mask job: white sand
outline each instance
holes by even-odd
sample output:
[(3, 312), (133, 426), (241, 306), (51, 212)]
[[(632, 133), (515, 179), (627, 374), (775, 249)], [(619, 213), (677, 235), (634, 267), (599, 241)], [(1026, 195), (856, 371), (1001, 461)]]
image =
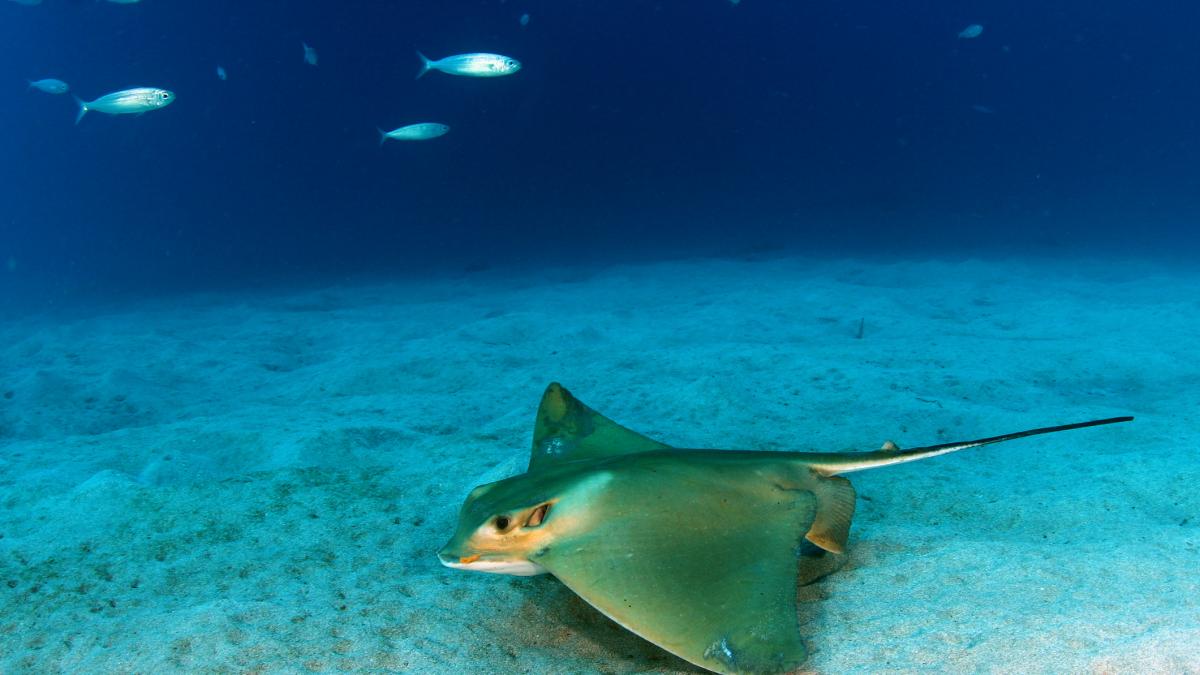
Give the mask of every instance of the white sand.
[(620, 672), (692, 670), (601, 617), (550, 578), (507, 578), (442, 569), (434, 554), (451, 533), (462, 498), (473, 485), (523, 468), (535, 404), (548, 380), (560, 380), (587, 403), (634, 428), (679, 446), (814, 450), (874, 449), (887, 438), (909, 447), (1123, 414), (1137, 415), (1136, 423), (1041, 437), (852, 476), (860, 496), (849, 566), (811, 590), (801, 615), (812, 668), (820, 672), (1200, 672), (1200, 276), (1145, 265), (988, 262), (875, 264), (787, 259), (757, 262), (697, 261), (529, 276), (475, 275), (461, 279), (240, 296), (192, 297), (4, 322), (0, 334), (0, 672), (228, 671)]

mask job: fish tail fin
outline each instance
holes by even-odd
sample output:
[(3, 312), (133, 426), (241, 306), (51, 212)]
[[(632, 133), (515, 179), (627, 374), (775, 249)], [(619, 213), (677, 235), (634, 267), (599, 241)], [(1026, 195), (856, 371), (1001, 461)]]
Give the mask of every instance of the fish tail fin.
[(382, 147), (388, 139), (386, 132), (382, 128), (376, 127), (380, 137), (379, 142), (379, 146)]
[(418, 50), (416, 53), (421, 61), (421, 67), (417, 74), (415, 79), (419, 79), (430, 70), (432, 69), (432, 61)]
[(81, 121), (88, 111), (87, 103), (77, 96), (73, 96), (79, 108), (75, 121), (76, 126)]

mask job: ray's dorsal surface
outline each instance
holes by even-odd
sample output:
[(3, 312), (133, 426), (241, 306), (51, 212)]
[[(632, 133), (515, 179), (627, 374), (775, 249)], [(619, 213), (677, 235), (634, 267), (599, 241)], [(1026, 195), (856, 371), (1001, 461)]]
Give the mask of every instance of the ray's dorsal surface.
[(676, 449), (627, 429), (586, 406), (555, 382), (546, 389), (537, 413), (528, 472), (475, 488), (464, 502), (454, 536), (438, 554), (447, 567), (513, 575), (552, 574), (584, 600), (627, 629), (693, 664), (719, 673), (780, 673), (795, 670), (806, 657), (797, 618), (796, 588), (836, 570), (843, 560), (855, 504), (855, 490), (841, 474), (902, 463), (1023, 437), (1132, 420), (1121, 417), (1030, 430), (971, 441), (900, 450), (889, 442), (879, 451), (855, 453), (814, 453)]

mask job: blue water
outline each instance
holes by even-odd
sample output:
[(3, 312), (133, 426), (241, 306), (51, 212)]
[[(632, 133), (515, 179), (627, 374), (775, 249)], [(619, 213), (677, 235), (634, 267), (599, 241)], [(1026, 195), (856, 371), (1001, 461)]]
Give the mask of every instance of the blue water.
[[(859, 495), (845, 569), (802, 591), (800, 629), (816, 672), (1200, 672), (1200, 609), (1195, 395), (1200, 197), (1200, 3), (1111, 1), (579, 0), (210, 0), (45, 0), (37, 6), (0, 2), (0, 672), (695, 672), (607, 619), (552, 578), (503, 579), (443, 568), (436, 554), (455, 530), (458, 506), (474, 486), (525, 470), (538, 394), (555, 379), (616, 421), (676, 447), (836, 451), (939, 444), (1091, 419), (1133, 415), (1133, 423), (1046, 436), (854, 476)], [(89, 113), (77, 124), (73, 98), (26, 90), (25, 80), (53, 77), (87, 100), (130, 86), (166, 87), (177, 100), (141, 116)], [(417, 49), (433, 57), (484, 50), (520, 59), (520, 73), (489, 79), (418, 73)], [(378, 131), (418, 122), (448, 123), (450, 134), (427, 142), (379, 144)], [(319, 65), (305, 64), (302, 42), (317, 49)]]
[[(146, 0), (140, 4), (49, 0), (37, 7), (0, 3), (1, 124), (0, 255), (12, 269), (6, 293), (48, 291), (59, 297), (91, 291), (234, 287), (278, 280), (423, 274), (432, 271), (789, 250), (857, 256), (1099, 255), (1188, 256), (1200, 207), (1200, 62), (1193, 33), (1200, 11), (1195, 3), (1069, 2), (801, 2), (764, 0), (612, 3), (512, 0), (369, 3)], [(59, 77), (86, 99), (135, 84), (166, 87), (179, 95), (173, 106), (141, 117), (90, 114), (76, 127), (71, 99), (24, 91), (24, 80)], [(432, 74), (415, 81), (418, 48), (435, 57), (472, 50), (516, 56), (526, 67), (515, 76), (485, 80)], [(429, 120), (451, 124), (452, 134), (430, 143), (378, 146), (375, 128)], [(316, 69), (302, 62), (302, 40), (321, 54)], [(976, 40), (956, 37), (971, 22), (985, 26)]]

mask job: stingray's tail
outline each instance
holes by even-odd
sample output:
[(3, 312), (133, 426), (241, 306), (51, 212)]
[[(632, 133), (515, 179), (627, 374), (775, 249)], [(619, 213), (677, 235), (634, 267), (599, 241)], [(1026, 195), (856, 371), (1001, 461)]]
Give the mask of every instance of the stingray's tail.
[(914, 461), (976, 447), (1008, 441), (1030, 436), (1130, 421), (1134, 419), (1131, 415), (1057, 426), (1040, 428), (964, 442), (958, 442), (901, 450), (886, 446), (880, 451), (857, 453), (821, 453), (807, 456), (805, 463), (819, 473), (829, 476), (848, 473)]

